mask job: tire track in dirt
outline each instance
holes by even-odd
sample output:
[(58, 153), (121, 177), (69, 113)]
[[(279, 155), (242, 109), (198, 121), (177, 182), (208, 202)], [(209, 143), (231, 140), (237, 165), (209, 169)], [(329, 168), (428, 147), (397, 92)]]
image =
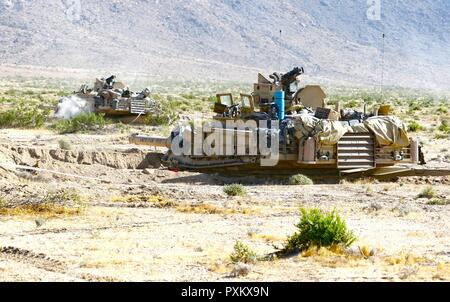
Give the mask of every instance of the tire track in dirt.
[(4, 247), (0, 248), (0, 256), (8, 260), (12, 260), (35, 266), (37, 268), (45, 270), (51, 272), (61, 273), (65, 273), (67, 269), (67, 266), (59, 260), (53, 259), (42, 253), (36, 253), (32, 251), (18, 248), (9, 246), (11, 247)]
[(49, 272), (58, 273), (74, 277), (83, 280), (90, 282), (119, 282), (123, 280), (108, 276), (100, 276), (88, 273), (72, 274), (68, 273), (68, 268), (66, 264), (58, 260), (53, 259), (42, 253), (36, 253), (32, 251), (14, 247), (11, 246), (7, 247), (0, 247), (0, 258), (2, 257), (7, 260), (11, 260), (33, 266), (39, 269), (41, 269)]
[[(143, 228), (149, 226), (156, 226), (161, 225), (162, 222), (157, 220), (145, 222), (140, 222), (129, 224), (119, 224), (115, 225), (94, 227), (76, 228), (66, 228), (46, 229), (34, 230), (30, 231), (26, 231), (22, 233), (12, 234), (8, 234), (3, 237), (12, 237), (10, 236), (18, 237), (22, 237), (32, 235), (60, 234), (65, 233), (69, 233), (80, 232), (78, 233), (97, 231), (107, 230), (122, 229), (126, 229)], [(200, 220), (164, 223), (165, 226), (182, 225), (190, 224), (203, 223), (203, 221), (199, 219)], [(4, 236), (0, 234), (0, 238)], [(0, 248), (0, 256), (2, 252)]]

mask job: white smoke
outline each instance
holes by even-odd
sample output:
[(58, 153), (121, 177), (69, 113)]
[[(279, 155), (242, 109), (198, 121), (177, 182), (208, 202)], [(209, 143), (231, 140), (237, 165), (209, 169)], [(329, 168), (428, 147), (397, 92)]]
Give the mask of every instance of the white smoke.
[(59, 119), (70, 119), (80, 114), (87, 113), (91, 113), (93, 110), (93, 104), (87, 101), (76, 96), (71, 96), (69, 97), (65, 97), (60, 100), (55, 113), (55, 117)]

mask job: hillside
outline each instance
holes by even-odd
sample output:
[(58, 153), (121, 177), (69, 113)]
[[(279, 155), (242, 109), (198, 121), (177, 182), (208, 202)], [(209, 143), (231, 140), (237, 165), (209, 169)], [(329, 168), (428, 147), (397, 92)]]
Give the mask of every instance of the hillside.
[(111, 72), (131, 71), (169, 79), (198, 80), (231, 80), (252, 81), (257, 71), (285, 70), (297, 65), (304, 66), (308, 75), (316, 80), (329, 80), (337, 82), (379, 85), (381, 76), (382, 33), (386, 33), (385, 46), (385, 82), (390, 85), (449, 89), (450, 61), (447, 48), (450, 43), (450, 2), (445, 0), (412, 2), (404, 0), (382, 1), (381, 21), (367, 19), (367, 1), (285, 0), (276, 1), (210, 0), (181, 0), (177, 1), (137, 0), (132, 1), (116, 0), (101, 2), (90, 0), (50, 0), (20, 0), (14, 1), (2, 0), (0, 4), (0, 63), (74, 68), (99, 69)]

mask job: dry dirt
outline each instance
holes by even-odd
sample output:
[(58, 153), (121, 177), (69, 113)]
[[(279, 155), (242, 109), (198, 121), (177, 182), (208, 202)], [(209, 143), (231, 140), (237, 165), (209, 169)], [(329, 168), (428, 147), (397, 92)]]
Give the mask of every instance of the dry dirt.
[[(411, 178), (389, 183), (365, 180), (353, 183), (319, 184), (311, 186), (285, 186), (254, 179), (231, 179), (218, 175), (166, 171), (159, 166), (159, 154), (153, 150), (127, 144), (127, 134), (77, 135), (63, 136), (72, 143), (72, 151), (59, 150), (58, 141), (63, 137), (46, 131), (2, 130), (0, 134), (0, 200), (8, 206), (38, 202), (41, 197), (50, 192), (65, 191), (75, 192), (81, 196), (84, 210), (81, 215), (58, 215), (54, 217), (41, 217), (40, 213), (9, 216), (0, 216), (0, 281), (255, 281), (373, 281), (450, 280), (450, 206), (427, 206), (427, 199), (416, 197), (428, 184), (432, 184), (437, 195), (447, 199), (450, 195), (450, 178)], [(329, 253), (258, 262), (251, 265), (251, 272), (246, 276), (231, 278), (230, 274), (234, 267), (229, 258), (236, 240), (241, 240), (261, 256), (274, 252), (295, 229), (299, 207), (318, 207), (325, 210), (337, 209), (358, 238), (350, 252), (344, 255)], [(222, 191), (223, 183), (244, 182), (248, 194), (244, 197), (227, 197)], [(434, 149), (427, 150), (431, 165), (450, 168), (450, 164), (436, 155), (450, 142), (444, 141)], [(71, 175), (52, 174), (48, 172), (12, 169), (14, 164), (61, 172)], [(194, 209), (204, 209), (206, 204), (220, 210), (217, 214), (195, 213)], [(365, 259), (359, 251), (359, 247), (373, 249), (375, 255)]]

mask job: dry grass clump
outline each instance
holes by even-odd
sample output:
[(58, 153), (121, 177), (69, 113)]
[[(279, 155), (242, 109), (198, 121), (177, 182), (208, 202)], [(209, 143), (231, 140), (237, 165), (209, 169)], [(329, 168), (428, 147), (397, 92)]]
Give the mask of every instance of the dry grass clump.
[(435, 269), (435, 274), (434, 272), (433, 279), (436, 280), (442, 280), (440, 281), (450, 280), (450, 263), (438, 263)]
[(340, 180), (339, 184), (344, 185), (354, 184), (363, 185), (373, 184), (379, 182), (375, 179), (370, 177), (365, 177), (363, 178), (345, 178)]
[(286, 238), (284, 237), (272, 235), (263, 234), (259, 234), (251, 232), (249, 232), (248, 235), (252, 240), (263, 240), (267, 242), (268, 243), (281, 242), (286, 240)]
[(403, 252), (400, 253), (400, 254), (392, 256), (385, 256), (384, 261), (388, 264), (393, 266), (398, 265), (413, 265), (423, 263), (428, 261), (426, 258), (413, 255), (414, 254)]
[(226, 208), (208, 204), (200, 203), (202, 204), (188, 204), (177, 206), (176, 209), (179, 212), (185, 213), (206, 214), (219, 214), (223, 215), (238, 214), (249, 214), (253, 212), (249, 209), (242, 209)]
[(114, 197), (112, 200), (113, 202), (126, 203), (134, 204), (139, 203), (149, 204), (153, 207), (160, 208), (173, 208), (178, 206), (178, 204), (174, 202), (166, 200), (166, 199), (158, 195), (131, 195), (133, 196), (118, 197)]
[(436, 194), (432, 186), (429, 186), (424, 189), (423, 190), (417, 197), (420, 198), (425, 198), (432, 199)]
[(257, 254), (246, 245), (239, 241), (236, 241), (233, 252), (230, 256), (231, 261), (234, 263), (253, 263), (257, 261)]
[(312, 245), (307, 249), (301, 252), (298, 256), (297, 261), (306, 261), (310, 259), (324, 267), (336, 268), (349, 267), (357, 267), (362, 265), (366, 265), (368, 257), (358, 253), (352, 253), (347, 250), (341, 245), (337, 244), (334, 244), (328, 247), (319, 247), (315, 245)]
[(0, 216), (33, 216), (37, 215), (42, 216), (48, 218), (52, 218), (60, 216), (76, 216), (82, 214), (82, 209), (78, 207), (74, 208), (50, 203), (41, 203), (38, 204), (23, 205), (11, 208), (0, 208)]
[(48, 218), (53, 218), (61, 216), (76, 216), (82, 214), (85, 208), (80, 197), (76, 192), (67, 190), (62, 190), (56, 192), (48, 193), (43, 199), (38, 202), (34, 202), (30, 203), (11, 206), (6, 204), (5, 198), (0, 198), (0, 216), (38, 216)]
[(430, 205), (437, 206), (441, 206), (450, 205), (450, 200), (449, 200), (442, 198), (435, 198), (430, 200), (425, 204)]
[(133, 195), (135, 196), (117, 197), (112, 199), (113, 202), (132, 203), (141, 203), (148, 204), (152, 207), (159, 208), (165, 208), (174, 209), (179, 212), (184, 213), (207, 214), (229, 215), (234, 214), (249, 214), (253, 212), (252, 210), (244, 208), (243, 209), (229, 208), (222, 207), (210, 204), (202, 203), (195, 204), (179, 203), (173, 201), (167, 200), (161, 196), (155, 195)]

